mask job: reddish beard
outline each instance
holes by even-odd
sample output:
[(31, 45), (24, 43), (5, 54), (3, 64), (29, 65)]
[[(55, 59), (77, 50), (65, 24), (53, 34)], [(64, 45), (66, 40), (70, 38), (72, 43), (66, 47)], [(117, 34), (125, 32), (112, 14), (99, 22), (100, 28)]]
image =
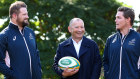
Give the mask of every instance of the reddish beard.
[[(29, 23), (27, 19), (24, 19), (21, 23), (19, 19), (17, 19), (18, 26), (19, 25), (23, 27), (27, 26), (28, 24), (29, 26)], [(25, 20), (26, 20), (26, 21), (25, 22)]]

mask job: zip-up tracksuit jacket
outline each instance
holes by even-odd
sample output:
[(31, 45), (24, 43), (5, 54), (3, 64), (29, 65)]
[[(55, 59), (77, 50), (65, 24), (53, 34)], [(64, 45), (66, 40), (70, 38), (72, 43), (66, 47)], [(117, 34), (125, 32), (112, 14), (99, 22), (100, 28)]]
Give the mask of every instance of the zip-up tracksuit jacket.
[(103, 59), (103, 63), (104, 69), (105, 79), (140, 79), (140, 34), (135, 31), (132, 29), (130, 29), (129, 33), (125, 36), (122, 39), (122, 36), (120, 32), (119, 31), (116, 33), (110, 36), (107, 40), (107, 42), (105, 47)]
[[(5, 78), (8, 79), (41, 79), (41, 67), (40, 62), (39, 53), (37, 49), (35, 38), (35, 34), (34, 33), (30, 28), (26, 27), (21, 31), (19, 31), (18, 26), (17, 26), (12, 23), (10, 23), (4, 30), (0, 32), (0, 72), (5, 75)], [(4, 60), (6, 52), (7, 50), (10, 58), (10, 68), (6, 65)]]

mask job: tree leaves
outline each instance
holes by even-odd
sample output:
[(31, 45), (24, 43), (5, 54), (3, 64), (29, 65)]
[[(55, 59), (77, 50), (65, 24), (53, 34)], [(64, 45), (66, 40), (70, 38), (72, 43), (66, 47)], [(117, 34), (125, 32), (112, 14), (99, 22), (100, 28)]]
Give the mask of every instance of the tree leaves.
[[(118, 3), (114, 0), (21, 0), (23, 1), (27, 4), (28, 8), (29, 19), (30, 23), (29, 27), (31, 27), (35, 32), (36, 30), (36, 36), (38, 44), (38, 47), (41, 52), (41, 58), (43, 70), (43, 78), (50, 78), (48, 77), (52, 74), (55, 75), (50, 69), (51, 73), (48, 73), (47, 69), (45, 68), (51, 68), (50, 66), (53, 62), (52, 58), (53, 59), (58, 43), (62, 42), (62, 41), (70, 36), (70, 34), (67, 29), (69, 24), (69, 22), (72, 18), (77, 17), (83, 19), (83, 20), (85, 24), (86, 34), (84, 35), (88, 36), (92, 37), (90, 38), (96, 41), (100, 49), (101, 53), (102, 54), (105, 42), (107, 37), (112, 34), (115, 30), (115, 25), (114, 23), (116, 11), (117, 9), (120, 5), (120, 3)], [(7, 21), (0, 30), (1, 30), (8, 25), (9, 21), (9, 20), (8, 16), (9, 16), (9, 7), (12, 2), (15, 2), (11, 0), (1, 0), (0, 3), (0, 18), (4, 19), (8, 19)], [(66, 38), (61, 39), (57, 39), (63, 35)], [(45, 58), (44, 56), (49, 56), (49, 58)], [(44, 61), (46, 60), (50, 61), (48, 62)], [(50, 65), (45, 65), (48, 64)]]

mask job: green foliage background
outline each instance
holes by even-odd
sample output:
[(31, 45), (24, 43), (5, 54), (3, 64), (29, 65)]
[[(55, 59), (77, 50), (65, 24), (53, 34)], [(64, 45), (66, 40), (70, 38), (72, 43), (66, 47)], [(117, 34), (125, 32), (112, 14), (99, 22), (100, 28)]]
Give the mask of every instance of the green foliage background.
[[(85, 36), (89, 36), (92, 39), (96, 41), (99, 47), (101, 56), (103, 55), (103, 51), (106, 40), (108, 36), (115, 32), (115, 23), (114, 23), (116, 11), (118, 7), (123, 5), (115, 0), (21, 0), (24, 1), (28, 6), (28, 12), (30, 19), (29, 18), (30, 24), (30, 26), (29, 27), (33, 29), (35, 32), (38, 45), (38, 49), (40, 50), (40, 54), (41, 62), (43, 73), (43, 79), (59, 79), (59, 78), (52, 69), (53, 60), (58, 44), (59, 43), (63, 41), (70, 36), (67, 29), (69, 22), (72, 18), (77, 17), (83, 19), (85, 23), (85, 27), (86, 31)], [(9, 12), (8, 13), (10, 4), (18, 0), (1, 0), (0, 3), (0, 17), (1, 19), (5, 19), (7, 21), (0, 27), (0, 31), (8, 25), (9, 21), (9, 16), (8, 18)], [(102, 72), (100, 79), (103, 79), (103, 74)], [(59, 38), (63, 36), (65, 38)]]

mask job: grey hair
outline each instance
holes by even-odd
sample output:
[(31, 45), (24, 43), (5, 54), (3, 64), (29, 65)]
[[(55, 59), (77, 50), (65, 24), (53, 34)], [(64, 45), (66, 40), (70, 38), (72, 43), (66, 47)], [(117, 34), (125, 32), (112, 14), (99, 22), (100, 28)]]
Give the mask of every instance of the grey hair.
[(70, 28), (74, 22), (78, 21), (82, 21), (83, 23), (83, 27), (84, 25), (84, 23), (82, 19), (78, 18), (75, 18), (71, 19), (71, 21), (69, 23)]

